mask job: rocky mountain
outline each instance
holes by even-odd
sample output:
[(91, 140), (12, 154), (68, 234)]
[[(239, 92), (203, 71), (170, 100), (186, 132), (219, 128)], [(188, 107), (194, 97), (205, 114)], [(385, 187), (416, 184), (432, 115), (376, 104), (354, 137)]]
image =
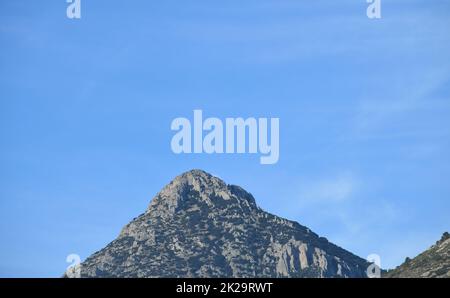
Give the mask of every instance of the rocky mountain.
[(307, 228), (295, 222), (267, 213), (258, 207), (252, 195), (237, 185), (228, 185), (218, 178), (200, 170), (192, 170), (177, 177), (160, 191), (151, 202), (147, 210), (124, 227), (118, 237), (108, 245), (85, 260), (81, 265), (81, 277), (366, 277), (366, 270), (369, 264), (363, 259), (329, 242), (326, 238), (320, 237)]
[(442, 235), (442, 238), (427, 250), (414, 258), (413, 259), (407, 258), (404, 263), (393, 270), (389, 270), (384, 276), (390, 278), (450, 278), (450, 234), (447, 232)]

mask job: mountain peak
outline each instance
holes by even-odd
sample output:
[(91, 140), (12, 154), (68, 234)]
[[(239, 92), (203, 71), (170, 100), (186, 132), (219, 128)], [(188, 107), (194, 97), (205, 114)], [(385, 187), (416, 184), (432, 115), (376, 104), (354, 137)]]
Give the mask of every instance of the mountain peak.
[(256, 204), (253, 196), (238, 186), (228, 185), (219, 178), (199, 169), (193, 169), (178, 176), (162, 189), (151, 202), (146, 212), (154, 212), (164, 217), (170, 216), (185, 209), (193, 208), (198, 203), (206, 204), (208, 208), (219, 208), (223, 207), (225, 203), (232, 204), (246, 205), (247, 208), (256, 208)]
[(188, 171), (187, 171), (179, 175), (172, 180), (172, 182), (181, 181), (186, 180), (184, 179), (201, 180), (208, 180), (213, 179), (215, 178), (220, 180), (220, 179), (210, 174), (203, 170), (199, 169), (193, 169)]
[(258, 207), (252, 195), (239, 186), (229, 185), (220, 179), (201, 170), (191, 170), (176, 177), (159, 192), (151, 202), (145, 213), (134, 219), (124, 227), (118, 237), (104, 248), (87, 259), (81, 264), (81, 273), (83, 277), (366, 277), (367, 262), (321, 237), (299, 224), (266, 212)]

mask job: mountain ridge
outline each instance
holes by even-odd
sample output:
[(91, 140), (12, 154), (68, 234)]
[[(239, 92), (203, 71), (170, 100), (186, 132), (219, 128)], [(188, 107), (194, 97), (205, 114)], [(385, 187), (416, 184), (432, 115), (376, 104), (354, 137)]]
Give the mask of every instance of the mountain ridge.
[(382, 277), (391, 278), (450, 278), (450, 235), (448, 232), (444, 232), (440, 240), (436, 241), (436, 243), (412, 259), (406, 257), (405, 262), (393, 269), (386, 272)]

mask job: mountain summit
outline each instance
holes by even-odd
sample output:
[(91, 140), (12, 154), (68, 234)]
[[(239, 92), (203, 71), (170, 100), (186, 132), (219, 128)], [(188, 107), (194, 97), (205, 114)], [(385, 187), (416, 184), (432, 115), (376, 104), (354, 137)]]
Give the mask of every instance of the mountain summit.
[(177, 177), (162, 189), (151, 202), (146, 211), (124, 227), (118, 237), (104, 248), (86, 259), (81, 265), (81, 277), (366, 277), (366, 269), (369, 264), (364, 260), (318, 236), (309, 229), (295, 222), (284, 219), (268, 213), (258, 207), (252, 195), (238, 186), (228, 185), (220, 179), (201, 170), (192, 170)]

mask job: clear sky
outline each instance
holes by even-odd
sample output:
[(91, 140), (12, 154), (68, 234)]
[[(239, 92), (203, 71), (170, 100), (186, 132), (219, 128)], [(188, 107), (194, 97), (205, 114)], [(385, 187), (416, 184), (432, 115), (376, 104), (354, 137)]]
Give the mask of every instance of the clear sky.
[[(82, 0), (82, 19), (68, 20), (65, 0), (48, 1), (0, 0), (0, 276), (61, 276), (67, 266), (66, 256), (76, 252), (83, 259), (112, 241), (127, 222), (144, 211), (153, 196), (176, 175), (193, 168), (201, 168), (251, 192), (261, 207), (270, 212), (299, 222), (333, 242), (363, 257), (375, 253), (380, 255), (383, 269), (393, 267), (430, 246), (450, 227), (450, 2), (445, 0), (394, 0), (382, 2), (382, 20), (368, 20), (365, 0), (328, 1), (320, 0), (126, 1)], [(280, 161), (274, 165), (260, 165), (258, 155), (176, 155), (170, 150), (171, 122), (176, 117), (193, 118), (193, 109), (202, 109), (205, 117), (280, 117)]]

